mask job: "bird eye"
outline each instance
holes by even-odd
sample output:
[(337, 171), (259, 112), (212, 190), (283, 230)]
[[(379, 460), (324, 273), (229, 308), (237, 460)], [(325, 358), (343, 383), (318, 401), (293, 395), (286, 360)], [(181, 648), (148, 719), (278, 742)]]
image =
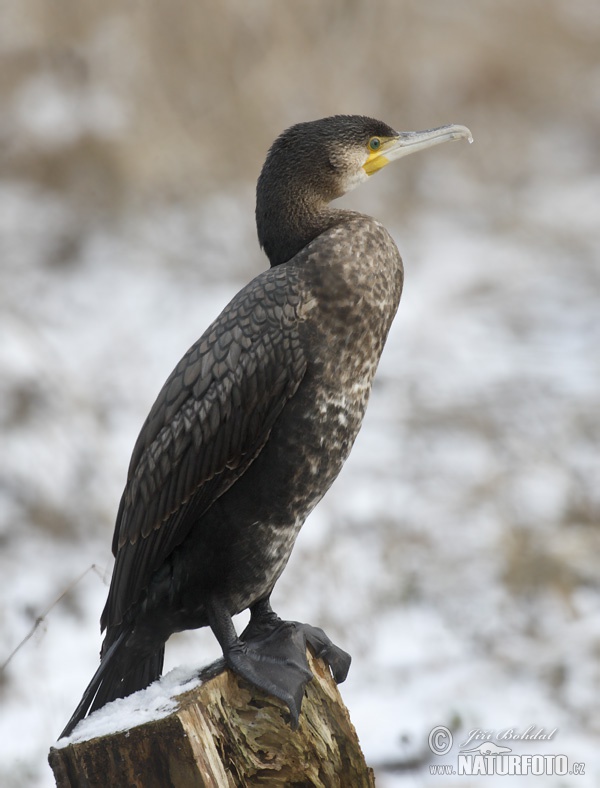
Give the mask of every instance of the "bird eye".
[(381, 144), (381, 142), (380, 138), (376, 137), (372, 137), (369, 141), (368, 146), (371, 151), (376, 151), (380, 148)]

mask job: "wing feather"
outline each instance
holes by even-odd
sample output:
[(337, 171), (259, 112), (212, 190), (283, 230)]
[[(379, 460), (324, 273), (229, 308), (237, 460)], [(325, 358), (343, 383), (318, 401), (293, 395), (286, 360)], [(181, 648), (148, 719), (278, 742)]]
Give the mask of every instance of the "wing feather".
[(239, 293), (179, 363), (166, 382), (146, 420), (135, 445), (117, 519), (113, 543), (116, 561), (107, 602), (102, 618), (102, 628), (120, 623), (129, 608), (136, 603), (152, 576), (201, 519), (203, 513), (239, 478), (265, 445), (275, 420), (298, 388), (307, 367), (299, 336), (299, 285), (294, 270), (280, 267), (264, 272)]

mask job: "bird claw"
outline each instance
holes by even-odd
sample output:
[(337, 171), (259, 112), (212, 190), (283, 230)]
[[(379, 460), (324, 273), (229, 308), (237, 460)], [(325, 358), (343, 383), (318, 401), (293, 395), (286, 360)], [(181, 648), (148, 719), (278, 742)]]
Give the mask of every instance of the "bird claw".
[(303, 632), (306, 642), (313, 650), (316, 657), (324, 660), (328, 665), (337, 684), (342, 683), (347, 677), (351, 662), (351, 656), (346, 652), (334, 644), (321, 628), (315, 627), (308, 624), (302, 624), (298, 622), (294, 622), (299, 629)]

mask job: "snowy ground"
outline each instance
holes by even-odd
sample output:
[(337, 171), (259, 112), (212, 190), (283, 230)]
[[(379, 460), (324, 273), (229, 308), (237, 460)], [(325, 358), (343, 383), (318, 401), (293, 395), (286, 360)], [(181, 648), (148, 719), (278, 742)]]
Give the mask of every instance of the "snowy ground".
[[(586, 762), (586, 776), (519, 778), (519, 784), (588, 787), (599, 783), (600, 595), (596, 558), (599, 542), (600, 267), (600, 177), (524, 185), (512, 198), (519, 223), (490, 222), (485, 204), (454, 215), (446, 206), (393, 228), (408, 270), (403, 301), (384, 353), (363, 431), (336, 485), (308, 521), (273, 599), (281, 615), (321, 624), (355, 659), (343, 692), (367, 756), (383, 787), (495, 784), (493, 778), (430, 776), (429, 764), (455, 763), (458, 746), (472, 729), (559, 729), (551, 742), (512, 748), (520, 752), (566, 754), (571, 762)], [(50, 612), (0, 676), (0, 786), (52, 786), (46, 755), (95, 668), (100, 643), (98, 622), (111, 569), (110, 535), (133, 441), (154, 395), (175, 362), (247, 277), (234, 263), (245, 256), (259, 271), (248, 196), (191, 213), (164, 210), (109, 231), (81, 229), (71, 208), (18, 182), (0, 185), (0, 336), (0, 422), (2, 433), (0, 460), (0, 662), (26, 637), (37, 617), (88, 567), (96, 565)], [(172, 639), (165, 666), (206, 664), (218, 652), (210, 635), (195, 633)], [(436, 759), (427, 748), (428, 731), (441, 724), (455, 731), (455, 749)], [(239, 217), (237, 236), (220, 232), (222, 217), (230, 208)]]

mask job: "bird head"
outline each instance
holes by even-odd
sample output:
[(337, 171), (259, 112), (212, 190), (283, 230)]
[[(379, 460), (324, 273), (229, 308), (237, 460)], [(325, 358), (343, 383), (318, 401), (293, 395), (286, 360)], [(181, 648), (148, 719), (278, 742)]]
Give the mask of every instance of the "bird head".
[(449, 125), (423, 131), (398, 132), (379, 120), (357, 115), (339, 115), (297, 124), (282, 133), (273, 144), (269, 152), (263, 171), (277, 170), (281, 178), (295, 184), (299, 194), (309, 193), (320, 202), (328, 203), (348, 192), (393, 161), (414, 152), (451, 140), (466, 139), (472, 142), (471, 132), (465, 126)]

